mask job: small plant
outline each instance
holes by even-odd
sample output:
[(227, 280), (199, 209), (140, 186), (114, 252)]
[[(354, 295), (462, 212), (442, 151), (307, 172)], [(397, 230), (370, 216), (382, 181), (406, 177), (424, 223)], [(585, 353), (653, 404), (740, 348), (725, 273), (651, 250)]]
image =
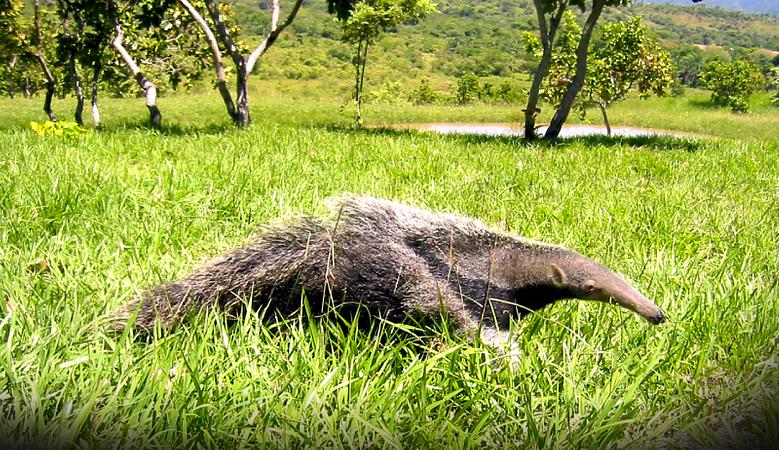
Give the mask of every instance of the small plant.
[[(779, 67), (773, 67), (769, 73), (768, 78), (768, 84), (767, 88), (775, 91), (771, 97), (770, 102), (773, 106), (779, 107)], [(779, 58), (779, 55), (776, 56)]]
[(370, 96), (372, 101), (379, 103), (397, 105), (405, 102), (401, 95), (401, 83), (398, 81), (386, 81), (379, 89), (371, 91)]
[(409, 100), (412, 103), (416, 105), (433, 104), (440, 102), (442, 95), (432, 89), (427, 79), (422, 79), (419, 86), (410, 93)]
[(42, 123), (31, 121), (30, 124), (31, 129), (41, 136), (54, 136), (66, 138), (71, 138), (80, 136), (88, 132), (88, 130), (80, 126), (75, 122), (61, 121), (54, 122), (52, 121), (47, 121)]
[(748, 111), (748, 98), (764, 81), (764, 77), (756, 66), (749, 62), (741, 60), (726, 62), (715, 61), (708, 64), (700, 76), (705, 87), (712, 90), (711, 100), (715, 105), (730, 106), (734, 113), (743, 113)]
[(462, 105), (470, 103), (477, 99), (481, 98), (482, 88), (478, 77), (473, 72), (465, 72), (458, 79), (456, 87), (456, 98), (458, 104)]
[(522, 91), (514, 85), (507, 81), (503, 81), (494, 91), (494, 95), (497, 100), (507, 103), (518, 103), (524, 101), (525, 99)]
[(685, 87), (683, 83), (678, 80), (674, 80), (671, 85), (670, 90), (670, 95), (673, 97), (680, 97), (684, 95), (685, 93)]

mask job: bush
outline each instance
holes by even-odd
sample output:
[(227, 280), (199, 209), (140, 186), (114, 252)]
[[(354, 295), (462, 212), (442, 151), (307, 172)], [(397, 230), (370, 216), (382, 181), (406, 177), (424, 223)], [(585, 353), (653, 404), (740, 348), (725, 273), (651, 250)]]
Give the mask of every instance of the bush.
[(387, 81), (378, 89), (370, 92), (370, 98), (373, 102), (397, 105), (405, 102), (401, 96), (401, 83), (398, 81)]
[(409, 100), (412, 103), (416, 105), (428, 104), (432, 104), (440, 102), (443, 96), (435, 91), (431, 88), (428, 80), (422, 79), (419, 86), (410, 93)]
[(757, 66), (749, 62), (741, 60), (728, 62), (722, 62), (716, 61), (709, 63), (701, 73), (700, 78), (704, 86), (712, 91), (711, 100), (715, 105), (730, 106), (733, 112), (739, 113), (748, 112), (748, 98), (754, 91), (758, 87), (765, 81)]
[(481, 97), (482, 92), (482, 88), (480, 84), (479, 79), (473, 72), (464, 72), (459, 78), (456, 85), (456, 95), (457, 103), (461, 105), (468, 104)]
[(674, 80), (671, 86), (670, 91), (670, 95), (674, 97), (680, 97), (684, 95), (685, 91), (685, 87), (683, 83), (682, 82), (678, 80)]

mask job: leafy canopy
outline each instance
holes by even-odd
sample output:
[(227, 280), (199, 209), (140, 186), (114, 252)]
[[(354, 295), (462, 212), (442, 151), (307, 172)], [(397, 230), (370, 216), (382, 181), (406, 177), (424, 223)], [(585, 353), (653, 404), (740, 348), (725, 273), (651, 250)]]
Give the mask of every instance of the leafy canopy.
[[(605, 107), (624, 98), (634, 87), (643, 98), (653, 94), (661, 96), (666, 94), (673, 80), (674, 67), (670, 55), (648, 31), (639, 17), (611, 23), (603, 25), (600, 41), (588, 55), (588, 69), (579, 104), (580, 110), (589, 105), (596, 105)], [(563, 15), (557, 37), (554, 43), (549, 73), (544, 82), (541, 95), (544, 100), (555, 105), (560, 104), (576, 71), (576, 51), (582, 32), (571, 11), (566, 11)], [(541, 42), (534, 34), (526, 32), (523, 36), (526, 51), (537, 58), (541, 58), (542, 50)]]
[(428, 14), (435, 11), (435, 5), (429, 0), (362, 0), (357, 2), (329, 1), (328, 8), (331, 13), (335, 13), (338, 20), (342, 22), (343, 39), (348, 42), (366, 42), (370, 44), (374, 42), (382, 32), (388, 31), (403, 23), (411, 22), (422, 19)]
[(585, 103), (591, 103), (603, 107), (624, 99), (628, 92), (635, 87), (642, 98), (646, 98), (653, 94), (660, 96), (666, 95), (673, 81), (674, 66), (669, 53), (651, 36), (639, 17), (604, 25), (600, 44), (590, 55), (586, 83), (582, 93), (586, 99)]
[(706, 65), (704, 71), (699, 75), (704, 86), (712, 90), (711, 100), (715, 105), (730, 106), (733, 112), (739, 113), (748, 112), (748, 98), (765, 80), (758, 67), (752, 63), (742, 60), (735, 60), (730, 62), (714, 61)]

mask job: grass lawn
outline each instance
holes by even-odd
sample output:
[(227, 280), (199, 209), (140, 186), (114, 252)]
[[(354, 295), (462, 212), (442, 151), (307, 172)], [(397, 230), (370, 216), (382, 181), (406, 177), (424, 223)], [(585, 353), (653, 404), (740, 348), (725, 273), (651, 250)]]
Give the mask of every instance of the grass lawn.
[[(758, 105), (752, 114), (736, 116), (695, 103), (702, 93), (682, 98), (626, 102), (613, 108), (612, 123), (696, 132), (713, 138), (588, 138), (529, 144), (515, 138), (447, 136), (384, 129), (352, 130), (335, 100), (283, 101), (254, 94), (250, 129), (233, 130), (215, 94), (160, 99), (165, 126), (160, 132), (144, 128), (145, 111), (141, 99), (104, 101), (105, 128), (75, 137), (38, 136), (29, 129), (29, 120), (42, 120), (39, 101), (0, 100), (0, 395), (0, 438), (24, 447), (46, 441), (48, 447), (334, 447), (481, 448), (485, 447), (564, 448), (771, 445), (779, 434), (779, 285), (779, 112)], [(513, 365), (489, 348), (458, 336), (445, 321), (426, 331), (380, 323), (370, 332), (310, 318), (270, 327), (251, 314), (232, 324), (210, 314), (146, 342), (104, 332), (109, 312), (147, 286), (182, 276), (209, 258), (244, 243), (259, 225), (303, 212), (322, 212), (325, 197), (345, 191), (386, 197), (433, 210), (463, 214), (526, 237), (566, 245), (623, 274), (667, 312), (670, 322), (654, 327), (625, 310), (597, 303), (560, 302), (514, 325), (519, 358)], [(368, 105), (367, 124), (455, 120), (515, 121), (518, 107), (422, 108)], [(73, 102), (57, 101), (54, 105), (63, 117)]]

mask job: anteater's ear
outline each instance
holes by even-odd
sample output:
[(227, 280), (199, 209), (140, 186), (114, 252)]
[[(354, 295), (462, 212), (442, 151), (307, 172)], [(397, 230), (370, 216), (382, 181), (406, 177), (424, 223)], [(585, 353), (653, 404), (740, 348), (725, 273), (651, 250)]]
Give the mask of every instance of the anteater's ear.
[(562, 287), (566, 285), (567, 277), (563, 270), (557, 265), (553, 263), (550, 264), (551, 276), (551, 280), (554, 285), (558, 287)]

